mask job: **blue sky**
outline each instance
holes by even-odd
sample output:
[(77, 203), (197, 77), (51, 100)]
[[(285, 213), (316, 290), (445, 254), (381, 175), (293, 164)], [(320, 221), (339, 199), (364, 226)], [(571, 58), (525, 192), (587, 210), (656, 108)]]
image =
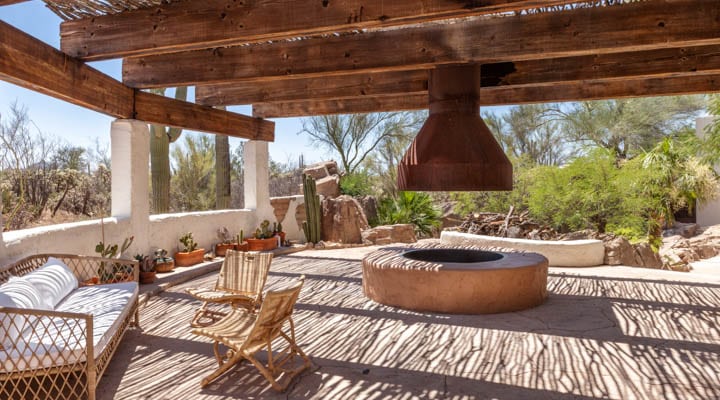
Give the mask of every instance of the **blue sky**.
[[(79, 146), (94, 148), (96, 140), (105, 145), (109, 145), (112, 117), (61, 101), (53, 98), (0, 80), (0, 115), (6, 115), (12, 103), (16, 101), (27, 108), (31, 119), (41, 132)], [(43, 2), (34, 0), (0, 8), (0, 20), (10, 24), (54, 47), (59, 49), (59, 26), (61, 19), (45, 7)], [(304, 153), (306, 162), (318, 161), (329, 156), (308, 143), (307, 135), (297, 135), (302, 128), (301, 119), (297, 118), (276, 119), (276, 133), (275, 142), (270, 144), (271, 157), (278, 162), (296, 161), (299, 154)], [(90, 63), (93, 67), (119, 80), (121, 79), (121, 62), (117, 60)], [(246, 114), (251, 114), (250, 106), (229, 107), (231, 111)], [(235, 146), (240, 140), (231, 138), (231, 146)], [(189, 99), (195, 94), (190, 91)]]

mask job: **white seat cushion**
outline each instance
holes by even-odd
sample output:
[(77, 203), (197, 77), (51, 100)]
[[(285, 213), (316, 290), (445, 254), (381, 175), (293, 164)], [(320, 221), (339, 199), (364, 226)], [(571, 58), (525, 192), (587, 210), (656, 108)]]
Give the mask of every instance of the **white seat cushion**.
[[(7, 307), (27, 309), (48, 309), (43, 306), (37, 289), (26, 279), (22, 277), (11, 277), (8, 282), (0, 286), (0, 307)], [(23, 316), (18, 316), (4, 312), (0, 312), (0, 332), (3, 336), (1, 341), (3, 347), (11, 347), (13, 339), (30, 324), (34, 322), (34, 318), (27, 318)]]
[[(0, 363), (9, 370), (21, 370), (41, 368), (84, 361), (83, 350), (86, 346), (85, 340), (80, 333), (86, 328), (83, 320), (75, 326), (56, 323), (63, 320), (44, 317), (37, 324), (49, 327), (42, 334), (34, 333), (30, 330), (25, 330), (22, 334), (28, 345), (11, 352), (0, 352)], [(131, 306), (136, 301), (138, 294), (138, 284), (134, 282), (121, 283), (80, 287), (71, 293), (57, 306), (56, 311), (87, 313), (93, 314), (93, 329), (94, 358), (101, 354), (114, 334), (131, 311)]]
[(78, 281), (73, 272), (65, 263), (53, 257), (49, 257), (46, 263), (41, 267), (36, 270), (31, 272), (23, 277), (35, 286), (40, 294), (40, 299), (43, 304), (45, 309), (53, 309), (70, 293), (78, 287)]

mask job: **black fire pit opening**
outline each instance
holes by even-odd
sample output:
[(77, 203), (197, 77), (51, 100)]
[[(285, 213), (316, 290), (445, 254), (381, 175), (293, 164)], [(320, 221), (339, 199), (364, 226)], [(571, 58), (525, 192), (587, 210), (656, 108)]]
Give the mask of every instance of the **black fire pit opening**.
[(461, 263), (472, 263), (496, 261), (504, 257), (501, 253), (480, 250), (460, 249), (423, 249), (408, 251), (402, 254), (405, 257), (413, 260), (430, 262)]

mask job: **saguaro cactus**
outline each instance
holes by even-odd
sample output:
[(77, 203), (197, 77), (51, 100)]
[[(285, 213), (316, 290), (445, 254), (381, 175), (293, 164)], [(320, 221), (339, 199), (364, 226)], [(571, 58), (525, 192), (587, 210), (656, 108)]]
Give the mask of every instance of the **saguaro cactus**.
[(320, 237), (321, 225), (320, 220), (321, 216), (320, 211), (320, 202), (319, 197), (316, 192), (316, 186), (315, 179), (309, 175), (303, 175), (303, 187), (306, 215), (306, 220), (303, 224), (303, 230), (307, 241), (314, 243), (320, 242)]

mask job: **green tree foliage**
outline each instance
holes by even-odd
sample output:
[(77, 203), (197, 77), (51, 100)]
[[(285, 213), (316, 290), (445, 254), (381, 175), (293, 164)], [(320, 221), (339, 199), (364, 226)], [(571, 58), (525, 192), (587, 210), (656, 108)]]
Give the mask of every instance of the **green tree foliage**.
[(529, 210), (534, 217), (551, 223), (556, 230), (567, 231), (591, 228), (604, 233), (607, 225), (623, 213), (622, 196), (617, 180), (618, 170), (615, 163), (615, 155), (604, 149), (596, 149), (586, 156), (577, 158), (564, 168), (550, 167), (538, 167), (529, 197)]
[(303, 130), (299, 133), (305, 133), (309, 135), (312, 142), (331, 152), (339, 158), (340, 165), (345, 173), (352, 174), (367, 158), (372, 151), (376, 149), (379, 144), (391, 138), (405, 136), (416, 130), (420, 123), (419, 114), (410, 112), (396, 112), (392, 113), (381, 113), (338, 115), (327, 115), (308, 118), (303, 120)]
[(406, 191), (408, 192), (399, 192), (396, 198), (389, 197), (381, 199), (378, 206), (378, 216), (380, 224), (411, 224), (415, 225), (416, 234), (421, 237), (431, 236), (434, 229), (437, 229), (440, 225), (440, 212), (435, 206), (431, 198), (427, 193)]
[(651, 148), (663, 138), (676, 132), (684, 130), (694, 122), (694, 118), (706, 106), (702, 96), (676, 96), (674, 97), (659, 97), (616, 100), (590, 101), (572, 103), (569, 110), (557, 110), (557, 117), (561, 119), (567, 139), (580, 144), (608, 149), (623, 159), (632, 158)]
[(172, 180), (173, 196), (172, 194), (173, 208), (178, 211), (197, 211), (213, 209), (215, 204), (215, 152), (214, 143), (208, 135), (185, 135), (184, 140), (184, 149), (180, 146), (175, 146), (172, 150), (172, 155), (174, 170)]
[(557, 115), (558, 105), (532, 104), (511, 107), (506, 114), (500, 115), (485, 113), (483, 118), (507, 154), (516, 158), (525, 157), (541, 165), (559, 165), (565, 162), (574, 149), (565, 142), (563, 133), (560, 126)]
[(369, 195), (373, 195), (371, 176), (367, 171), (363, 170), (352, 174), (343, 175), (340, 180), (340, 190), (342, 194), (353, 196), (353, 197)]

